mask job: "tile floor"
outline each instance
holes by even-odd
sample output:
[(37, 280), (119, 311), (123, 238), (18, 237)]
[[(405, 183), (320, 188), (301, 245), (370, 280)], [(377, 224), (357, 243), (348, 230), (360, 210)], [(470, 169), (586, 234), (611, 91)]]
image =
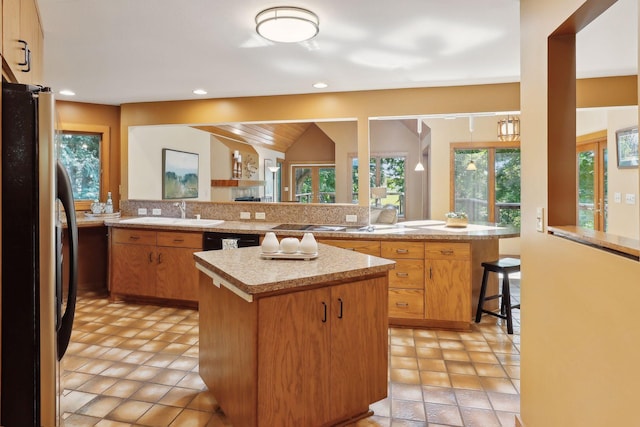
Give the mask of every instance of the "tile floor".
[[(66, 427), (82, 426), (113, 427), (136, 426), (167, 427), (208, 427), (231, 426), (198, 376), (198, 312), (193, 310), (110, 302), (96, 294), (84, 294), (79, 298), (72, 342), (63, 360), (61, 371), (63, 388), (62, 409)], [(390, 328), (389, 397), (372, 405), (375, 415), (357, 423), (357, 427), (369, 426), (392, 427), (419, 427), (465, 426), (472, 427), (514, 426), (514, 416), (519, 413), (520, 343), (520, 310), (514, 310), (514, 335), (507, 335), (505, 321), (485, 315), (482, 322), (468, 332)], [(513, 285), (514, 300), (519, 300), (519, 288)]]

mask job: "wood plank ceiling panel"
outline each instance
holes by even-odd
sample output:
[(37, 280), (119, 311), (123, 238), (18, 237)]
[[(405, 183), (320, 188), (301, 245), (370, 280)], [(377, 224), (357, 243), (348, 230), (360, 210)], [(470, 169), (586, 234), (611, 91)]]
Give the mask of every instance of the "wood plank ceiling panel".
[(267, 123), (263, 124), (249, 123), (241, 123), (223, 124), (207, 126), (194, 126), (194, 128), (208, 132), (217, 137), (230, 139), (239, 142), (271, 149), (277, 151), (286, 152), (292, 144), (294, 144), (312, 123), (305, 122), (303, 123)]

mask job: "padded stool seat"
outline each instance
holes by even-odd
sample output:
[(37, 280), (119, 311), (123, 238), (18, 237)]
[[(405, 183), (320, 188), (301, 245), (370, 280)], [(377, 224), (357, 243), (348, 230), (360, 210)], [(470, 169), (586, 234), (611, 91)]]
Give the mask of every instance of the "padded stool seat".
[[(512, 313), (513, 308), (520, 309), (520, 304), (511, 305), (511, 300), (509, 274), (520, 271), (520, 260), (513, 258), (502, 258), (495, 261), (481, 263), (484, 268), (483, 276), (478, 304), (476, 314), (475, 322), (479, 323), (483, 313), (489, 314), (507, 320), (507, 330), (509, 334), (513, 334)], [(486, 291), (489, 274), (490, 272), (501, 273), (503, 276), (501, 293), (496, 295), (486, 296)], [(500, 313), (484, 309), (484, 303), (489, 300), (495, 299), (501, 298)]]

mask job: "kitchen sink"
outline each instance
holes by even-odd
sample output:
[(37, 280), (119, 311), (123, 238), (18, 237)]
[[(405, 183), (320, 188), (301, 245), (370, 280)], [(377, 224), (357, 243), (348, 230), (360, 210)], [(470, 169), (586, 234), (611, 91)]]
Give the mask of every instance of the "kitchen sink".
[(120, 223), (129, 224), (151, 225), (166, 226), (187, 226), (210, 227), (223, 223), (223, 220), (209, 219), (202, 219), (188, 218), (190, 219), (163, 217), (139, 217), (129, 219), (121, 220)]

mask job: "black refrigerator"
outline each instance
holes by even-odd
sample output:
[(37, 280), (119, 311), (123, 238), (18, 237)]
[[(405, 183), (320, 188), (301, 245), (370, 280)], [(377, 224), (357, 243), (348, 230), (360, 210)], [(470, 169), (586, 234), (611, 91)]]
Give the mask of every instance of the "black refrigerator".
[[(77, 287), (77, 232), (72, 189), (68, 175), (57, 159), (54, 98), (50, 90), (43, 87), (2, 82), (2, 209), (1, 222), (2, 236), (1, 371), (0, 424), (4, 427), (45, 427), (61, 425), (60, 396), (60, 361), (68, 345), (72, 329)], [(62, 282), (62, 229), (68, 234), (69, 256), (63, 261), (69, 265), (68, 281)], [(66, 217), (66, 226), (62, 221), (62, 216)]]

